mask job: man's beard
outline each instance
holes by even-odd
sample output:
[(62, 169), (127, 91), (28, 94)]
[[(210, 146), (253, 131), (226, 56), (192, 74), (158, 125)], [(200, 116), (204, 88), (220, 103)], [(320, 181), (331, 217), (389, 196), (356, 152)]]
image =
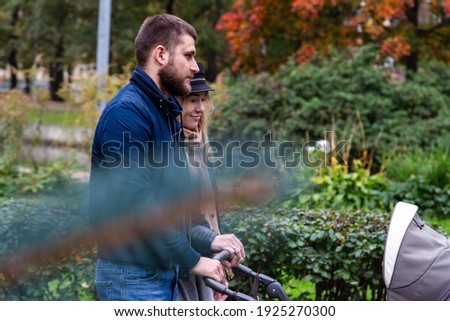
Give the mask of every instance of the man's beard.
[(169, 62), (168, 64), (161, 69), (158, 73), (162, 89), (168, 92), (169, 94), (177, 96), (186, 96), (190, 94), (191, 89), (190, 85), (188, 88), (185, 84), (186, 77), (182, 77), (178, 74), (176, 69), (173, 64)]

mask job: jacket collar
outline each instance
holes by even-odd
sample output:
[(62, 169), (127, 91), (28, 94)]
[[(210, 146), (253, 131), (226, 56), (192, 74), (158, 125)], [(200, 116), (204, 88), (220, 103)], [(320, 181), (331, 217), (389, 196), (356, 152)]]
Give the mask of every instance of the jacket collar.
[(182, 108), (178, 100), (173, 95), (168, 99), (162, 92), (150, 76), (138, 65), (133, 72), (132, 77), (131, 75), (130, 83), (140, 88), (152, 101), (156, 106), (160, 108), (166, 113), (174, 118), (178, 116), (182, 113)]

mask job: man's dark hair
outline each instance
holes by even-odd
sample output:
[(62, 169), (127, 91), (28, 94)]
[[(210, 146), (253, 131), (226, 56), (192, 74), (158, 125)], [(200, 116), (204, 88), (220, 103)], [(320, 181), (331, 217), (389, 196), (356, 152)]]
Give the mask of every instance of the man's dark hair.
[(146, 19), (141, 26), (135, 40), (135, 52), (138, 65), (144, 68), (147, 63), (149, 53), (158, 45), (163, 45), (172, 54), (179, 42), (182, 35), (187, 34), (193, 37), (193, 38), (197, 44), (197, 33), (193, 27), (187, 22), (176, 16), (168, 14), (159, 14), (146, 18)]

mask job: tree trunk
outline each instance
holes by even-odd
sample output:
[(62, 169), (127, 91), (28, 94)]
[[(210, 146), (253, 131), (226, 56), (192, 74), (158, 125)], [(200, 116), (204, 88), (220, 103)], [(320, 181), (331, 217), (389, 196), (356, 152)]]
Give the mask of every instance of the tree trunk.
[(166, 6), (166, 13), (169, 14), (174, 14), (174, 2), (176, 1), (172, 0), (168, 0), (170, 1), (167, 1)]
[[(418, 53), (417, 44), (413, 44), (410, 55), (405, 58), (405, 63), (407, 70), (407, 79), (411, 77), (408, 74), (414, 73), (418, 71), (418, 60), (419, 56)], [(417, 36), (419, 25), (419, 9), (423, 0), (414, 0), (414, 6), (408, 7), (405, 12), (407, 18), (414, 26), (415, 31)]]
[(429, 25), (431, 21), (431, 15), (430, 2), (428, 1), (422, 1), (419, 6), (417, 16), (417, 22), (419, 27), (421, 28), (426, 27), (424, 28), (429, 27)]
[(68, 80), (67, 79), (68, 83), (72, 83), (73, 69), (73, 68), (72, 64), (68, 64), (67, 66)]
[(8, 56), (8, 63), (10, 66), (10, 88), (11, 90), (16, 88), (18, 83), (17, 80), (17, 71), (18, 67), (17, 60), (17, 50), (13, 48), (10, 52)]
[[(8, 55), (8, 64), (9, 64), (11, 68), (10, 73), (10, 89), (14, 89), (16, 88), (18, 84), (17, 75), (18, 66), (17, 57), (17, 50), (14, 46), (10, 51)], [(13, 29), (17, 23), (19, 16), (20, 5), (16, 5), (12, 13), (11, 18), (11, 25)], [(13, 34), (11, 38), (16, 39), (19, 37), (15, 34)]]
[(214, 82), (217, 76), (219, 71), (218, 70), (216, 62), (216, 53), (212, 51), (210, 51), (205, 53), (205, 58), (207, 66), (206, 75), (206, 80), (209, 82)]
[(63, 36), (61, 35), (58, 41), (55, 57), (53, 62), (51, 62), (49, 67), (50, 79), (50, 96), (52, 100), (57, 101), (63, 101), (63, 99), (58, 95), (58, 91), (60, 88), (63, 81), (63, 59), (64, 55)]
[(30, 74), (31, 73), (27, 72), (25, 74), (25, 86), (24, 91), (26, 94), (30, 94), (31, 92), (31, 79)]
[[(210, 82), (214, 82), (216, 79), (220, 71), (217, 62), (218, 57), (217, 55), (217, 51), (213, 49), (209, 49), (204, 52), (205, 59), (207, 64), (206, 79)], [(221, 16), (224, 5), (222, 1), (218, 0), (215, 5), (214, 18), (211, 22), (212, 23), (211, 27), (214, 29)]]
[[(407, 70), (414, 73), (418, 71), (418, 65), (419, 57), (418, 52), (417, 50), (413, 50), (410, 54), (410, 55), (405, 58), (405, 64), (407, 68)], [(409, 77), (407, 73), (407, 78), (410, 78), (410, 75)]]

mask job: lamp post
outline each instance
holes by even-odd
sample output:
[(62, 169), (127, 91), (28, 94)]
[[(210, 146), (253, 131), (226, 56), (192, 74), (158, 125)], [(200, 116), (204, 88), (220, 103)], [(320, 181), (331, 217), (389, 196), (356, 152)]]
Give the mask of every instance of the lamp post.
[[(96, 66), (96, 72), (98, 79), (97, 94), (103, 93), (105, 85), (106, 77), (108, 73), (109, 57), (110, 35), (111, 6), (111, 0), (99, 0), (98, 30), (97, 41)], [(104, 97), (99, 99), (98, 104), (100, 111), (105, 107), (105, 101)]]

